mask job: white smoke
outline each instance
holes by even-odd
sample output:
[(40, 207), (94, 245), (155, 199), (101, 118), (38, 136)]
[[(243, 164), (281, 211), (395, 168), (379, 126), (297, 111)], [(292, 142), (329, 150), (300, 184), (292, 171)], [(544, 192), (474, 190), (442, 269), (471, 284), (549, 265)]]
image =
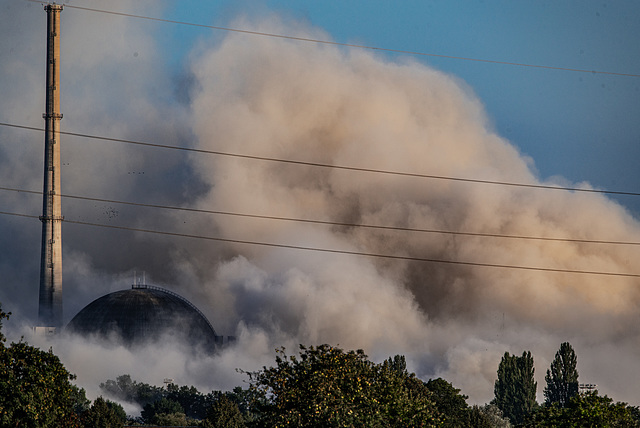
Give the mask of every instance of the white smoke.
[[(236, 272), (235, 277), (221, 281), (234, 290), (238, 318), (263, 326), (273, 325), (304, 343), (338, 343), (348, 348), (363, 348), (378, 359), (395, 352), (406, 354), (420, 376), (444, 376), (477, 401), (489, 401), (500, 354), (530, 349), (546, 364), (564, 340), (573, 342), (582, 360), (603, 359), (601, 343), (635, 339), (638, 297), (637, 279), (380, 259), (236, 245), (235, 250), (247, 258), (224, 265), (219, 272)], [(533, 163), (493, 131), (479, 100), (457, 79), (412, 61), (390, 62), (362, 51), (264, 38), (248, 40), (244, 35), (230, 35), (195, 61), (192, 115), (199, 148), (370, 169), (542, 185), (531, 168)], [(230, 211), (359, 224), (575, 239), (638, 240), (640, 226), (622, 207), (598, 195), (402, 177), (305, 166), (200, 156), (193, 159), (198, 173), (212, 188), (199, 207), (223, 207)], [(215, 219), (219, 233), (225, 238), (420, 258), (583, 271), (634, 272), (632, 262), (639, 251), (631, 246), (472, 237), (259, 221), (231, 218)], [(601, 384), (601, 390), (623, 398), (632, 390), (600, 378), (598, 371), (585, 371), (582, 380)], [(258, 23), (238, 22), (234, 26), (268, 32), (292, 34), (293, 28), (269, 20)], [(295, 36), (327, 39), (316, 30), (298, 30)], [(538, 363), (538, 374), (541, 392), (545, 365)]]
[[(376, 361), (401, 353), (421, 379), (442, 376), (477, 403), (489, 402), (501, 354), (531, 350), (536, 362), (539, 396), (544, 385), (544, 374), (561, 342), (569, 341), (577, 351), (581, 382), (595, 383), (614, 399), (640, 403), (635, 383), (638, 350), (638, 279), (413, 261), (417, 258), (571, 270), (633, 273), (639, 250), (634, 246), (462, 236), (219, 216), (65, 201), (66, 218), (255, 242), (407, 257), (399, 260), (236, 243), (221, 243), (65, 225), (65, 308), (67, 320), (93, 298), (128, 285), (134, 269), (147, 270), (149, 281), (182, 293), (204, 312), (220, 334), (236, 334), (238, 342), (218, 355), (193, 359), (165, 344), (141, 354), (67, 338), (53, 348), (93, 397), (99, 383), (127, 372), (136, 380), (158, 384), (166, 377), (204, 390), (241, 385), (243, 378), (234, 369), (254, 370), (271, 363), (275, 347), (328, 343), (347, 349), (363, 348)], [(63, 82), (63, 130), (274, 158), (410, 173), (534, 184), (572, 184), (537, 178), (532, 161), (494, 132), (481, 103), (462, 81), (409, 59), (391, 60), (361, 50), (230, 33), (221, 40), (203, 41), (193, 53), (188, 79), (191, 83), (187, 106), (176, 101), (172, 92), (179, 84), (164, 70), (153, 35), (159, 29), (136, 21), (67, 9), (63, 13), (63, 73), (67, 80)], [(600, 195), (466, 183), (206, 155), (186, 156), (159, 150), (66, 137), (64, 193), (330, 222), (527, 236), (640, 241), (640, 224), (622, 207)], [(2, 289), (3, 309), (22, 304), (24, 313), (35, 310), (40, 223), (2, 219), (3, 232), (28, 227), (27, 244), (6, 240), (25, 261), (1, 267), (3, 274), (29, 284), (30, 290)], [(11, 185), (39, 189), (40, 145), (1, 145), (0, 178)], [(304, 37), (329, 39), (322, 31), (270, 18), (259, 21), (238, 20), (233, 26)], [(29, 60), (2, 62), (3, 76), (22, 68), (28, 72), (18, 85), (37, 100), (41, 96), (38, 73), (32, 73), (45, 55), (21, 55)], [(0, 110), (7, 120), (36, 126), (43, 101)], [(37, 214), (40, 200), (2, 194), (6, 204)], [(20, 7), (14, 16), (39, 29), (44, 23), (44, 13)], [(112, 9), (136, 12), (145, 5), (121, 0)], [(44, 31), (40, 30), (31, 43), (44, 44)], [(3, 129), (1, 135), (24, 135)]]

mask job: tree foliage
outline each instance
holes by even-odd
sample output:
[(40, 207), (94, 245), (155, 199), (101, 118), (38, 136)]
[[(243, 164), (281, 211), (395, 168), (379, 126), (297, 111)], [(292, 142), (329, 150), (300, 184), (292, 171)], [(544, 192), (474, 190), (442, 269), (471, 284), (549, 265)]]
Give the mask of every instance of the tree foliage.
[(158, 424), (157, 415), (167, 415), (177, 413), (184, 414), (184, 411), (181, 405), (175, 401), (164, 397), (159, 400), (145, 405), (141, 413), (142, 420), (148, 424)]
[(222, 395), (211, 407), (205, 419), (202, 424), (202, 428), (244, 428), (246, 425), (242, 414), (237, 404), (226, 396)]
[[(240, 387), (236, 387), (231, 391), (214, 391), (210, 394), (212, 397), (213, 403), (206, 414), (209, 416), (219, 410), (212, 410), (213, 407), (223, 409), (230, 407), (224, 402), (228, 401), (235, 405), (239, 411), (245, 425), (250, 426), (258, 424), (262, 419), (263, 412), (267, 405), (268, 401), (263, 393), (254, 388), (248, 388), (244, 389)], [(234, 409), (229, 411), (235, 413)]]
[(476, 428), (511, 428), (512, 425), (508, 419), (504, 417), (502, 412), (495, 404), (488, 404), (483, 406), (474, 405), (469, 410), (469, 427)]
[[(100, 384), (100, 388), (105, 395), (119, 401), (133, 403), (143, 408), (142, 420), (149, 422), (154, 420), (156, 414), (165, 413), (183, 413), (188, 420), (196, 419), (201, 420), (205, 418), (208, 410), (217, 398), (219, 392), (212, 392), (204, 395), (193, 386), (181, 386), (171, 383), (164, 388), (133, 380), (129, 374), (125, 374)], [(172, 403), (175, 408), (175, 412), (165, 409), (159, 411), (158, 406), (167, 406), (167, 401)]]
[(104, 428), (118, 428), (123, 427), (126, 422), (127, 418), (123, 408), (118, 404), (105, 399), (100, 396), (94, 402), (90, 409), (83, 413), (81, 418), (83, 427)]
[(99, 385), (104, 394), (116, 400), (126, 402), (138, 404), (141, 407), (155, 402), (166, 396), (166, 392), (164, 388), (151, 385), (133, 380), (129, 374), (124, 374), (116, 378), (116, 380), (109, 380)]
[(184, 413), (180, 412), (173, 413), (159, 413), (154, 416), (153, 424), (158, 426), (177, 427), (196, 426), (200, 426), (198, 421), (188, 417)]
[(180, 386), (173, 384), (168, 384), (167, 389), (166, 398), (176, 402), (181, 406), (186, 416), (192, 419), (205, 419), (208, 410), (215, 401), (216, 393), (203, 394), (197, 390), (194, 386)]
[(570, 398), (578, 394), (578, 382), (577, 357), (572, 347), (568, 342), (561, 343), (561, 345), (545, 376), (546, 386), (544, 390), (545, 402), (548, 405), (556, 405), (560, 407), (565, 407), (569, 402)]
[(506, 351), (498, 367), (498, 379), (495, 381), (494, 390), (495, 399), (491, 402), (496, 405), (513, 424), (521, 424), (533, 411), (537, 407), (536, 396), (537, 384), (534, 379), (534, 365), (531, 353), (527, 351), (523, 353), (521, 357), (515, 355), (511, 355)]
[(612, 399), (606, 396), (599, 396), (597, 390), (583, 394), (573, 395), (564, 406), (554, 405), (541, 407), (533, 416), (532, 421), (526, 425), (532, 427), (547, 426), (573, 428), (584, 427), (604, 427), (633, 428), (640, 427), (640, 421), (638, 417), (638, 408), (629, 406), (625, 403), (620, 402), (614, 403)]
[(68, 372), (58, 358), (51, 350), (47, 352), (31, 346), (24, 342), (13, 343), (8, 347), (3, 346), (0, 350), (0, 425), (4, 427), (39, 427), (62, 426), (77, 426), (77, 419), (74, 407), (76, 400), (77, 389), (70, 382), (75, 377)]
[(255, 389), (244, 389), (238, 386), (231, 391), (213, 391), (204, 395), (193, 386), (181, 386), (171, 383), (164, 387), (160, 387), (133, 380), (129, 374), (119, 376), (114, 380), (108, 380), (100, 385), (101, 391), (113, 399), (138, 405), (143, 408), (142, 415), (137, 419), (141, 423), (150, 423), (159, 424), (160, 418), (165, 422), (170, 419), (176, 421), (180, 420), (183, 425), (193, 424), (198, 420), (205, 420), (212, 407), (218, 406), (220, 400), (225, 399), (231, 402), (239, 409), (243, 422), (249, 424), (258, 420), (265, 400), (263, 394), (258, 394)]
[(92, 404), (91, 401), (86, 398), (86, 393), (83, 388), (79, 388), (73, 384), (72, 389), (72, 399), (74, 403), (73, 407), (75, 414), (81, 415), (86, 411), (90, 410)]
[(9, 318), (10, 314), (3, 311), (0, 304), (0, 427), (47, 427), (54, 426), (77, 427), (81, 426), (77, 414), (88, 409), (88, 402), (83, 391), (70, 382), (76, 377), (69, 373), (56, 355), (51, 350), (43, 351), (22, 341), (5, 346), (6, 338), (2, 332), (2, 321)]
[(249, 374), (253, 388), (263, 393), (268, 400), (261, 421), (261, 426), (332, 427), (403, 427), (436, 426), (437, 412), (431, 399), (431, 393), (415, 375), (408, 373), (402, 364), (375, 364), (369, 361), (362, 350), (345, 352), (338, 348), (325, 345), (307, 347), (300, 345), (300, 357), (286, 355), (283, 348), (278, 350), (275, 367), (265, 367), (260, 371)]
[(466, 401), (468, 396), (460, 394), (460, 389), (455, 388), (452, 384), (441, 378), (429, 380), (425, 385), (432, 393), (432, 398), (435, 403), (436, 407), (443, 419), (442, 427), (454, 427), (459, 428), (468, 427), (470, 422), (469, 419), (470, 416), (469, 407)]
[(4, 347), (4, 343), (6, 340), (6, 338), (2, 332), (3, 319), (7, 319), (8, 320), (11, 314), (10, 312), (7, 313), (3, 311), (0, 304), (0, 347)]

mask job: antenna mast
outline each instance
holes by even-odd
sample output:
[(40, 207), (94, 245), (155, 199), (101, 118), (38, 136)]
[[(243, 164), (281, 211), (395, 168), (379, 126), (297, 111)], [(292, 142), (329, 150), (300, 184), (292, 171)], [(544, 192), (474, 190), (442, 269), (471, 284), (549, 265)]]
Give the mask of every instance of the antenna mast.
[(62, 327), (62, 263), (61, 226), (63, 219), (61, 212), (60, 191), (60, 123), (62, 116), (60, 109), (59, 74), (60, 44), (60, 16), (63, 6), (55, 4), (48, 4), (43, 8), (47, 13), (46, 103), (46, 113), (42, 116), (45, 120), (45, 145), (43, 199), (43, 213), (40, 217), (42, 224), (42, 237), (39, 300), (39, 325), (53, 332), (55, 328)]

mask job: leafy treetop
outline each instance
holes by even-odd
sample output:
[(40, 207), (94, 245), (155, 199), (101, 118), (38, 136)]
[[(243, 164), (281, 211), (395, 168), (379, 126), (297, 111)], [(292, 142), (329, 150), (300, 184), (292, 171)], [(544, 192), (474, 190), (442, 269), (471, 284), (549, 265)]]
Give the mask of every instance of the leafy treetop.
[(544, 390), (545, 402), (548, 405), (556, 405), (560, 407), (564, 407), (568, 404), (571, 397), (578, 394), (578, 382), (577, 357), (572, 347), (568, 342), (562, 343), (553, 360), (550, 367), (547, 371), (545, 378), (547, 385)]
[(361, 350), (345, 352), (339, 348), (326, 345), (306, 347), (300, 344), (300, 356), (287, 356), (283, 347), (277, 351), (275, 367), (265, 367), (260, 371), (249, 374), (253, 388), (262, 393), (268, 399), (263, 414), (263, 425), (278, 427), (286, 426), (309, 427), (340, 427), (344, 426), (363, 427), (420, 427), (435, 426), (437, 422), (437, 411), (431, 399), (431, 393), (415, 375), (408, 373), (399, 358), (382, 364), (373, 364)]

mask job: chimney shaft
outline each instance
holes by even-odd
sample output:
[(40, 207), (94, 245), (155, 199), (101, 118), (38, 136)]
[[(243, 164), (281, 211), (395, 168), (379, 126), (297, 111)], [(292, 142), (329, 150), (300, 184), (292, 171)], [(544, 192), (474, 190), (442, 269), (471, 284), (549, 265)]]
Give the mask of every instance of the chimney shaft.
[(39, 325), (43, 327), (62, 327), (62, 256), (61, 233), (63, 217), (61, 213), (60, 190), (60, 122), (63, 116), (60, 114), (59, 75), (60, 43), (60, 15), (63, 5), (49, 4), (44, 7), (47, 14), (46, 102), (46, 113), (42, 116), (45, 120), (45, 145), (43, 199), (43, 213), (40, 218), (42, 225), (41, 263), (40, 272), (39, 305)]

